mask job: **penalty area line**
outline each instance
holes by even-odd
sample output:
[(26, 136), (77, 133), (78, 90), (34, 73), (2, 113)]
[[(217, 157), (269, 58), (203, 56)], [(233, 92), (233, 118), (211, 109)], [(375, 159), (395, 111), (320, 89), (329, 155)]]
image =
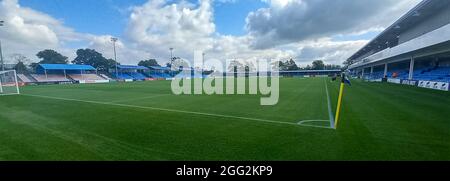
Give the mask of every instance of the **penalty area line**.
[(307, 127), (324, 128), (331, 129), (333, 128), (310, 125), (302, 125), (297, 123), (287, 122), (269, 120), (256, 118), (252, 118), (237, 116), (226, 115), (210, 113), (187, 111), (173, 109), (159, 108), (155, 107), (141, 106), (124, 104), (108, 102), (92, 101), (67, 98), (54, 97), (48, 96), (39, 95), (27, 94), (20, 94), (26, 96), (42, 98), (58, 100), (67, 101), (79, 102), (86, 103), (113, 106), (143, 109), (171, 112), (189, 114), (206, 116), (215, 117), (228, 118), (245, 120), (250, 121), (261, 122), (266, 123), (279, 124), (297, 126)]

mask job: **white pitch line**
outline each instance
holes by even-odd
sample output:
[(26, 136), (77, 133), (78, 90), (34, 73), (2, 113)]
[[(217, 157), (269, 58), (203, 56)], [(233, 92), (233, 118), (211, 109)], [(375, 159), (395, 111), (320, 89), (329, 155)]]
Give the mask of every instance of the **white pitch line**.
[(114, 106), (133, 108), (146, 109), (163, 111), (181, 113), (187, 114), (191, 114), (207, 116), (216, 117), (229, 118), (254, 121), (259, 122), (261, 122), (279, 124), (290, 125), (308, 127), (323, 128), (325, 128), (332, 129), (327, 127), (322, 127), (310, 125), (301, 125), (296, 123), (286, 122), (267, 120), (263, 119), (235, 116), (218, 114), (208, 113), (199, 112), (187, 111), (171, 109), (152, 107), (142, 106), (123, 104), (107, 102), (91, 101), (66, 98), (53, 97), (49, 96), (38, 95), (26, 94), (20, 94), (27, 96), (43, 98), (59, 100), (70, 101), (87, 103)]
[[(328, 107), (329, 116), (329, 120), (306, 120), (300, 121), (296, 124), (303, 126), (314, 127), (319, 128), (334, 129), (334, 119), (332, 114), (331, 105), (328, 89), (326, 82), (326, 79), (324, 79), (325, 86), (327, 99)], [(330, 122), (330, 127), (323, 126), (309, 125), (303, 123), (308, 123), (310, 122)]]
[(331, 105), (330, 97), (327, 84), (326, 85), (326, 81), (324, 78), (324, 80), (326, 91), (327, 100), (328, 106), (329, 117), (330, 121), (329, 119), (330, 123), (330, 127), (334, 129), (334, 122), (335, 122), (333, 117)]
[(329, 120), (304, 120), (299, 122), (298, 123), (298, 124), (302, 124), (312, 122), (329, 122)]
[(131, 101), (138, 100), (149, 99), (158, 97), (167, 96), (171, 94), (156, 94), (158, 95), (146, 96), (147, 97), (134, 98), (119, 100), (111, 101), (110, 103), (126, 102)]
[(17, 95), (21, 95), (18, 93), (7, 93), (5, 94), (0, 94), (0, 96), (6, 96)]
[(306, 124), (304, 123), (317, 122), (329, 122), (329, 120), (303, 120), (305, 121), (301, 121), (297, 123), (298, 125), (303, 126), (313, 127), (318, 128), (333, 129), (333, 128), (325, 126), (321, 126), (313, 125)]

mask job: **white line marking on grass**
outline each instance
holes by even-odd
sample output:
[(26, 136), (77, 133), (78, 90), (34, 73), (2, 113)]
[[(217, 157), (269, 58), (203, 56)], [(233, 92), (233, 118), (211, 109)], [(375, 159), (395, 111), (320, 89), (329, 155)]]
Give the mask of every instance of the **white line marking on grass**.
[(330, 123), (330, 127), (334, 129), (334, 122), (335, 122), (333, 117), (331, 104), (330, 97), (327, 84), (325, 78), (324, 81), (325, 85), (327, 100), (328, 105), (329, 119)]
[(149, 99), (159, 97), (171, 95), (172, 94), (157, 94), (155, 95), (143, 97), (134, 98), (119, 100), (111, 101), (110, 103), (126, 102), (132, 101), (139, 100)]
[(320, 128), (333, 129), (333, 128), (326, 126), (322, 126), (314, 125), (306, 124), (304, 123), (320, 122), (329, 122), (329, 120), (304, 120), (297, 123), (297, 124), (302, 126), (306, 126)]
[(215, 117), (230, 118), (237, 119), (254, 121), (258, 122), (271, 123), (278, 124), (291, 125), (307, 127), (325, 128), (332, 129), (328, 127), (324, 127), (309, 125), (302, 125), (295, 123), (289, 122), (275, 121), (256, 118), (252, 118), (236, 116), (218, 114), (210, 113), (187, 111), (172, 109), (161, 108), (153, 107), (142, 106), (123, 104), (107, 102), (91, 101), (66, 98), (53, 97), (49, 96), (38, 95), (26, 94), (20, 94), (27, 96), (43, 98), (59, 100), (68, 101), (80, 102), (87, 103), (114, 106), (144, 109), (156, 110), (163, 111), (180, 113), (191, 114), (207, 116)]
[[(326, 93), (328, 106), (329, 120), (302, 120), (297, 123), (298, 125), (305, 126), (320, 128), (333, 129), (334, 129), (334, 119), (332, 113), (331, 107), (331, 103), (328, 88), (326, 83), (326, 79), (324, 79)], [(330, 126), (321, 126), (305, 124), (306, 123), (310, 123), (312, 122), (329, 122), (330, 124)]]
[(297, 123), (300, 124), (301, 124), (313, 122), (329, 122), (329, 120), (304, 120)]
[(5, 94), (0, 94), (0, 96), (6, 96), (17, 95), (21, 95), (18, 93), (7, 93)]

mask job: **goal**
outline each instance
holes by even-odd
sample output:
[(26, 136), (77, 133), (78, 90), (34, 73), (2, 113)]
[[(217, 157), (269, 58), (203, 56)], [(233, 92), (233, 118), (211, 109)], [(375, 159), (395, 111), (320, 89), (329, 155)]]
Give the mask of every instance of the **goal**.
[(6, 71), (0, 71), (0, 96), (5, 95), (11, 95), (20, 94), (18, 82), (16, 72), (15, 70), (8, 70)]

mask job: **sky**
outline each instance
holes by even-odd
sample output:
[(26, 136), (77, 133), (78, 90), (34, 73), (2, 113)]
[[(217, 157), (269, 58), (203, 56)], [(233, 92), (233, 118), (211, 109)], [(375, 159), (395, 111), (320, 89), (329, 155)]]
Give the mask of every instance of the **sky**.
[(33, 62), (39, 61), (35, 53), (45, 49), (53, 49), (73, 60), (76, 56), (76, 50), (82, 48), (93, 48), (108, 58), (114, 57), (110, 37), (118, 37), (117, 49), (118, 61), (123, 64), (137, 64), (138, 61), (151, 58), (157, 59), (160, 64), (166, 63), (170, 57), (169, 48), (174, 48), (174, 55), (192, 62), (194, 51), (206, 52), (206, 59), (212, 58), (224, 61), (228, 59), (267, 59), (282, 60), (292, 58), (302, 67), (314, 60), (323, 60), (328, 64), (340, 64), (404, 14), (420, 2), (420, 0), (94, 0), (0, 0), (0, 20), (6, 21), (0, 29), (0, 39), (2, 43), (3, 53), (7, 63), (15, 63), (12, 57), (16, 54), (26, 55)]

